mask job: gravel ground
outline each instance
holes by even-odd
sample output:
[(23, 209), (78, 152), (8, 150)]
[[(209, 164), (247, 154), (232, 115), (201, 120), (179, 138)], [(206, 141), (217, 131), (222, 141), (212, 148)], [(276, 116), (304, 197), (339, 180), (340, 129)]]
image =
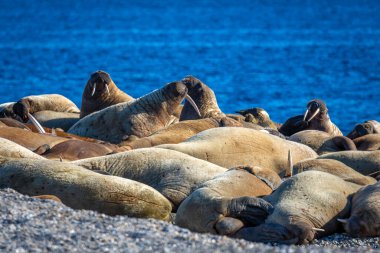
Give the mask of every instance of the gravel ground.
[(56, 202), (31, 198), (20, 194), (10, 189), (2, 189), (0, 193), (0, 222), (1, 226), (0, 243), (0, 252), (91, 252), (95, 251), (108, 252), (235, 252), (341, 252), (380, 252), (380, 238), (353, 239), (343, 234), (337, 234), (318, 240), (314, 244), (306, 246), (291, 246), (279, 245), (275, 246), (248, 242), (244, 240), (237, 240), (222, 236), (195, 233), (164, 222), (150, 219), (138, 219), (122, 216), (112, 217), (90, 211), (74, 210)]

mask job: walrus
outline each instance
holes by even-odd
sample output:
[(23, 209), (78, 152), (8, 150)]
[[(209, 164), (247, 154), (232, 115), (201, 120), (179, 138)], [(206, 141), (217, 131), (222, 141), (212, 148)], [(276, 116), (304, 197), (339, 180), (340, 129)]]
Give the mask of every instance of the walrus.
[(101, 110), (88, 115), (80, 120), (68, 130), (69, 133), (94, 138), (113, 143), (120, 143), (129, 136), (134, 135), (138, 137), (144, 137), (149, 135), (154, 132), (167, 126), (171, 123), (173, 113), (187, 95), (187, 87), (181, 82), (172, 82), (163, 87), (135, 100), (110, 106)]
[(28, 96), (21, 99), (13, 105), (13, 112), (21, 118), (25, 123), (29, 118), (28, 113), (33, 114), (40, 111), (46, 111), (46, 110), (50, 111), (61, 112), (76, 113), (80, 113), (79, 109), (72, 101), (65, 97), (61, 95), (57, 94), (44, 94), (42, 95), (38, 95)]
[(17, 159), (0, 157), (0, 188), (11, 188), (23, 194), (32, 196), (39, 195), (55, 195), (66, 205), (75, 209), (85, 209), (92, 210), (111, 215), (127, 215), (132, 217), (149, 218), (168, 220), (171, 212), (171, 206), (168, 200), (155, 190), (148, 186), (134, 181), (119, 177), (100, 174), (69, 163), (45, 160), (25, 159)]
[(344, 136), (334, 136), (332, 137), (329, 133), (317, 130), (304, 130), (291, 135), (287, 140), (293, 141), (304, 144), (310, 147), (320, 155), (322, 154), (339, 151), (348, 150), (357, 150), (355, 143), (350, 139)]
[(363, 151), (367, 151), (380, 150), (380, 133), (376, 134), (369, 134), (361, 136), (357, 138), (353, 139), (354, 144), (356, 145), (357, 149)]
[[(228, 235), (233, 234), (246, 225), (256, 225), (263, 222), (273, 207), (267, 202), (255, 197), (259, 197), (271, 194), (281, 183), (281, 179), (274, 171), (257, 167), (242, 167), (233, 168), (203, 183), (187, 198), (183, 201), (177, 211), (176, 215), (175, 224), (179, 226), (187, 228), (195, 232), (204, 232), (223, 235)], [(253, 213), (253, 219), (249, 214)], [(257, 217), (260, 213), (262, 216)]]
[(223, 124), (222, 120), (213, 118), (204, 118), (206, 119), (191, 120), (187, 120), (178, 122), (156, 132), (146, 137), (140, 138), (132, 136), (118, 145), (121, 146), (127, 146), (133, 149), (156, 146), (163, 144), (174, 144), (182, 142), (196, 134), (205, 130), (222, 126)]
[(8, 102), (6, 103), (0, 104), (0, 118), (11, 118), (16, 119), (21, 121), (22, 119), (14, 113), (13, 108), (13, 107), (16, 102)]
[(364, 175), (369, 175), (378, 171), (380, 171), (380, 150), (375, 151), (341, 151), (327, 154), (319, 156), (317, 159), (332, 159), (337, 160), (343, 163), (352, 168), (358, 172)]
[(6, 117), (8, 118), (0, 118), (1, 125), (0, 126), (1, 127), (15, 127), (27, 130), (31, 130), (27, 125), (15, 119)]
[(320, 99), (314, 99), (309, 101), (307, 105), (307, 109), (302, 119), (299, 115), (289, 119), (280, 127), (279, 131), (284, 135), (289, 136), (289, 132), (296, 133), (288, 130), (294, 128), (298, 131), (307, 130), (317, 130), (326, 132), (332, 136), (342, 136), (343, 134), (335, 124), (331, 121), (329, 116), (327, 107), (324, 101)]
[(0, 156), (6, 157), (17, 158), (23, 158), (40, 159), (44, 159), (44, 158), (34, 153), (30, 150), (14, 142), (4, 138), (0, 138)]
[(347, 137), (351, 139), (355, 139), (362, 136), (369, 134), (380, 134), (380, 124), (378, 121), (374, 120), (371, 120), (367, 121), (363, 122), (365, 123), (357, 124), (351, 132), (347, 134)]
[(255, 166), (272, 169), (278, 173), (283, 173), (288, 165), (288, 151), (291, 150), (294, 163), (307, 158), (314, 158), (318, 155), (308, 146), (294, 142), (285, 140), (275, 136), (259, 131), (251, 129), (238, 127), (224, 127), (220, 128), (213, 128), (197, 134), (183, 142), (178, 144), (167, 144), (156, 146), (162, 148), (176, 150), (213, 163), (226, 168), (230, 168), (244, 165)]
[(341, 178), (348, 182), (354, 183), (360, 185), (364, 185), (373, 184), (377, 182), (375, 178), (368, 176), (366, 176), (356, 171), (350, 167), (341, 162), (337, 160), (329, 159), (306, 159), (294, 164), (293, 169), (293, 175), (295, 175), (309, 170), (326, 172), (332, 174)]
[[(72, 126), (79, 120), (79, 113), (64, 112), (48, 111), (44, 110), (46, 111), (39, 111), (33, 114), (33, 115), (38, 122), (44, 127), (49, 128), (59, 128), (65, 131), (66, 131)], [(30, 121), (27, 123), (31, 123)]]
[(116, 104), (132, 101), (134, 98), (125, 93), (119, 89), (113, 81), (108, 73), (101, 70), (92, 73), (83, 91), (80, 118), (82, 118), (92, 113), (103, 109)]
[(242, 110), (237, 111), (237, 113), (238, 113), (245, 117), (245, 121), (259, 125), (265, 128), (270, 128), (278, 131), (278, 127), (276, 123), (275, 123), (271, 120), (269, 115), (264, 109), (256, 107), (257, 108), (253, 108)]
[(338, 221), (342, 222), (345, 230), (347, 233), (354, 237), (380, 237), (380, 182), (377, 182), (376, 184), (365, 186), (355, 193), (352, 199), (352, 204), (350, 216), (348, 219), (338, 219)]
[(171, 202), (174, 212), (181, 202), (201, 183), (212, 178), (217, 175), (223, 173), (226, 169), (213, 164), (176, 151), (154, 148), (142, 148), (136, 150), (110, 155), (103, 157), (90, 158), (71, 162), (74, 164), (91, 170), (104, 171), (112, 175), (130, 179), (146, 184), (154, 188), (166, 197)]
[(244, 227), (232, 236), (256, 242), (273, 242), (285, 244), (305, 244), (311, 242), (315, 237), (319, 238), (339, 231), (340, 225), (336, 218), (342, 218), (348, 215), (350, 204), (348, 199), (350, 195), (356, 192), (361, 186), (346, 181), (334, 175), (325, 172), (317, 171), (307, 171), (289, 178), (280, 185), (271, 195), (262, 198), (273, 206), (273, 211), (267, 218), (264, 223), (254, 227)]

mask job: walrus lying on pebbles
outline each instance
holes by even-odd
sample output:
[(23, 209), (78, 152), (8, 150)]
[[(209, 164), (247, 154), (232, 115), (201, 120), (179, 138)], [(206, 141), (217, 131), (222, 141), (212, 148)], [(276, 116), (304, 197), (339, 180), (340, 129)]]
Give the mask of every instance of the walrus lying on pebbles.
[(219, 174), (223, 173), (226, 169), (213, 164), (187, 155), (179, 152), (165, 149), (151, 148), (144, 148), (107, 156), (85, 159), (72, 162), (89, 170), (97, 170), (104, 171), (112, 175), (126, 178), (146, 184), (156, 189), (168, 199), (169, 199), (173, 206), (173, 210), (176, 210), (180, 203), (200, 184), (210, 179)]
[(177, 108), (181, 102), (187, 95), (187, 88), (182, 82), (173, 82), (166, 85), (162, 88), (130, 102), (122, 103), (111, 106), (97, 112), (90, 114), (78, 121), (75, 125), (70, 128), (68, 132), (77, 135), (95, 138), (113, 143), (120, 143), (130, 135), (134, 135), (138, 137), (144, 137), (169, 125), (173, 118), (172, 114)]
[(19, 158), (25, 158), (40, 159), (44, 159), (44, 158), (34, 153), (28, 149), (14, 142), (4, 138), (0, 138), (0, 156), (6, 157)]
[(28, 96), (21, 99), (13, 105), (13, 112), (21, 118), (25, 123), (29, 118), (28, 113), (33, 114), (40, 111), (53, 111), (57, 112), (80, 113), (79, 109), (72, 101), (65, 97), (61, 95), (57, 94), (44, 94), (42, 95)]
[(356, 193), (354, 195), (352, 199), (352, 204), (350, 216), (348, 219), (339, 219), (338, 221), (342, 222), (345, 230), (347, 233), (354, 237), (380, 237), (380, 181), (375, 184), (366, 186), (362, 188)]
[(242, 165), (257, 166), (272, 169), (278, 173), (284, 172), (288, 166), (288, 151), (291, 151), (294, 163), (307, 158), (314, 158), (318, 155), (308, 146), (294, 142), (285, 140), (275, 136), (256, 130), (238, 127), (224, 127), (220, 128), (213, 128), (202, 132), (179, 144), (163, 144), (156, 147), (176, 150), (188, 154), (197, 158), (205, 160), (226, 168), (236, 167)]
[(380, 133), (376, 134), (369, 134), (353, 139), (353, 141), (355, 144), (358, 150), (365, 151), (367, 151), (380, 150)]
[(278, 130), (283, 134), (289, 136), (299, 131), (306, 130), (317, 130), (326, 132), (332, 136), (341, 136), (343, 135), (337, 126), (331, 121), (329, 116), (327, 107), (324, 101), (319, 99), (315, 99), (310, 101), (307, 105), (307, 109), (303, 117), (299, 115), (291, 118), (286, 121)]
[(268, 195), (281, 184), (281, 179), (274, 171), (262, 169), (258, 167), (238, 167), (229, 170), (202, 184), (187, 198), (183, 201), (177, 211), (175, 223), (176, 225), (187, 228), (195, 232), (206, 232), (215, 234), (228, 235), (233, 234), (247, 224), (251, 226), (257, 225), (263, 222), (272, 209), (270, 204), (256, 197)]
[(99, 70), (93, 73), (92, 73), (83, 91), (80, 118), (82, 118), (92, 113), (103, 109), (116, 104), (132, 101), (134, 98), (125, 93), (118, 88), (111, 78), (109, 74), (103, 71)]
[(332, 153), (326, 154), (318, 157), (317, 159), (332, 159), (337, 160), (343, 163), (352, 168), (358, 172), (364, 175), (369, 175), (376, 172), (380, 171), (380, 150), (376, 151), (343, 151)]
[(168, 200), (155, 190), (149, 186), (130, 180), (114, 176), (102, 175), (72, 164), (68, 163), (45, 160), (4, 158), (0, 156), (0, 188), (12, 188), (23, 194), (32, 195), (55, 195), (66, 205), (75, 209), (86, 209), (93, 210), (110, 215), (126, 215), (134, 217), (163, 219), (168, 221), (171, 210), (171, 206)]
[(339, 151), (348, 150), (356, 150), (356, 146), (352, 140), (346, 137), (342, 136), (335, 136), (331, 137), (329, 133), (317, 130), (304, 130), (291, 135), (287, 140), (293, 141), (304, 144), (310, 147), (320, 155), (322, 154)]
[(369, 120), (355, 126), (353, 130), (348, 134), (347, 135), (348, 138), (353, 139), (369, 134), (380, 134), (380, 124), (378, 121), (374, 120)]
[(365, 176), (362, 174), (356, 171), (350, 167), (339, 161), (331, 159), (307, 159), (296, 163), (293, 167), (293, 175), (295, 175), (309, 170), (326, 172), (332, 174), (341, 178), (348, 182), (351, 182), (360, 185), (364, 185), (373, 184), (377, 182), (375, 178), (369, 176)]
[(355, 192), (361, 187), (355, 184), (347, 182), (338, 177), (328, 173), (317, 171), (306, 171), (290, 178), (283, 182), (275, 192), (268, 196), (262, 197), (273, 206), (273, 211), (267, 218), (263, 224), (255, 227), (245, 227), (238, 231), (234, 236), (235, 237), (257, 242), (273, 242), (285, 244), (305, 244), (310, 242), (316, 237), (320, 237), (328, 235), (338, 231), (340, 225), (336, 218), (342, 218), (348, 215), (349, 211), (349, 203), (348, 199), (349, 195)]

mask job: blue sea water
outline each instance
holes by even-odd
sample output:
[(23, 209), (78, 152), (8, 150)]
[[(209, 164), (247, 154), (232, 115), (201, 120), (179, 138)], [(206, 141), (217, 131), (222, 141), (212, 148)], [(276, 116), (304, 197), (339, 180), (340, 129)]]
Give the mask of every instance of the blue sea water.
[(123, 1), (106, 1), (74, 0), (60, 1), (0, 0), (0, 78), (0, 103), (17, 100), (25, 95), (53, 93), (63, 94), (80, 106), (82, 91), (91, 72), (100, 69), (109, 72), (117, 85), (132, 96), (137, 97), (190, 74), (202, 80), (215, 91), (221, 109), (227, 113), (251, 107), (261, 107), (267, 110), (274, 121), (283, 122), (289, 117), (303, 113), (309, 100), (322, 97), (326, 102), (332, 119), (346, 134), (357, 123), (371, 119), (380, 120), (380, 0), (358, 1), (342, 0), (294, 1), (229, 0), (207, 1), (196, 0), (182, 1), (149, 1), (145, 0)]

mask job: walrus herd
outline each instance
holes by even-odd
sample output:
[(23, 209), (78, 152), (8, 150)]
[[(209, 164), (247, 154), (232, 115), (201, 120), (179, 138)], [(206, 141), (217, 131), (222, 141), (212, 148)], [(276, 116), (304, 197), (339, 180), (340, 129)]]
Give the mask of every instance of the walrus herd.
[(192, 76), (172, 82), (139, 98), (133, 98), (119, 88), (105, 71), (95, 71), (84, 87), (80, 109), (69, 99), (57, 94), (30, 95), (15, 102), (4, 101), (0, 106), (0, 188), (11, 188), (33, 197), (53, 200), (75, 209), (88, 209), (111, 215), (127, 215), (132, 217), (161, 219), (196, 232), (218, 234), (257, 242), (291, 244), (304, 244), (333, 233), (347, 233), (354, 237), (380, 237), (380, 129), (380, 123), (373, 119), (357, 124), (345, 137), (330, 117), (326, 103), (320, 99), (313, 99), (308, 103), (304, 114), (292, 115), (283, 123), (274, 122), (263, 108), (236, 108), (238, 114), (226, 114), (219, 108), (216, 96), (212, 89), (200, 80)]

